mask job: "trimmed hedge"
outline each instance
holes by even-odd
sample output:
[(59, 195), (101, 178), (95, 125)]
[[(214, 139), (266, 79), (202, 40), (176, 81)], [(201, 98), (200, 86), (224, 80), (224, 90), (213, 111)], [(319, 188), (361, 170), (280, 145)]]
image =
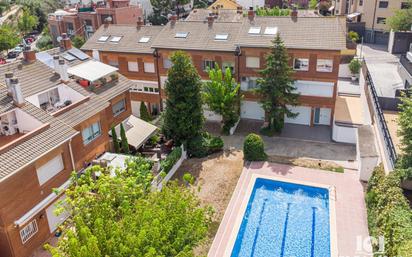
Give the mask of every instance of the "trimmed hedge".
[(224, 144), (223, 140), (219, 137), (215, 137), (206, 132), (203, 132), (202, 134), (196, 137), (189, 141), (187, 145), (188, 149), (188, 153), (190, 157), (201, 158), (209, 155), (213, 153), (221, 151), (223, 148)]
[[(382, 165), (376, 167), (368, 184), (366, 197), (366, 201), (368, 212), (368, 221), (370, 234), (376, 238), (380, 236), (384, 236), (385, 248), (385, 255), (390, 256), (411, 256), (412, 242), (412, 212), (407, 199), (406, 199), (400, 186), (401, 180), (397, 171), (393, 171), (389, 175), (385, 176), (384, 170)], [(378, 247), (374, 244), (374, 248)]]
[(248, 161), (263, 161), (267, 159), (267, 155), (264, 151), (264, 143), (262, 139), (259, 135), (252, 133), (245, 138), (245, 139), (243, 147), (244, 155), (244, 159)]
[(160, 165), (161, 169), (161, 171), (166, 173), (167, 174), (181, 157), (182, 155), (182, 148), (180, 147), (175, 147), (171, 152), (165, 159), (161, 161)]

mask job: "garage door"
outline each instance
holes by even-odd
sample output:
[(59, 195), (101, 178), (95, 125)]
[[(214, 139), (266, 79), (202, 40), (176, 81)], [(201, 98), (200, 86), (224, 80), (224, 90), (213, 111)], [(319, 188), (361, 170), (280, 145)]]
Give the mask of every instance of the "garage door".
[(297, 117), (293, 118), (291, 118), (285, 117), (285, 123), (299, 124), (304, 125), (310, 125), (311, 111), (311, 107), (299, 106), (292, 107), (290, 106), (288, 108), (293, 112), (295, 113), (299, 113)]
[(55, 231), (60, 224), (61, 224), (68, 218), (69, 214), (67, 211), (64, 211), (58, 215), (55, 214), (56, 207), (57, 208), (58, 208), (57, 204), (61, 205), (60, 204), (60, 201), (64, 201), (65, 197), (64, 195), (61, 197), (47, 208), (46, 210), (46, 214), (49, 226), (50, 231), (51, 233)]
[(242, 101), (241, 106), (241, 118), (251, 119), (260, 120), (264, 120), (265, 118), (265, 113), (259, 102), (249, 101)]

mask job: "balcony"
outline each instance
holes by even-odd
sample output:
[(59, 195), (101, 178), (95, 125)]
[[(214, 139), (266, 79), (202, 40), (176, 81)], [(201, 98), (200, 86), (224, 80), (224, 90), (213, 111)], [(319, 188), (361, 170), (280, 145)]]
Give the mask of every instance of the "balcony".
[(412, 75), (412, 53), (410, 52), (408, 52), (407, 55), (402, 55), (400, 58), (400, 63), (409, 74), (411, 77)]

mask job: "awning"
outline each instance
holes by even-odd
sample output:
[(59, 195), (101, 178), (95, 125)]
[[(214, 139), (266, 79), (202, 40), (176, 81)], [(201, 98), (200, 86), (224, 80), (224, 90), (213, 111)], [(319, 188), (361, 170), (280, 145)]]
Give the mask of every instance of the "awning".
[(358, 12), (356, 12), (354, 13), (349, 14), (348, 13), (347, 18), (352, 19), (362, 14)]
[(95, 60), (90, 60), (88, 61), (83, 63), (75, 66), (73, 67), (68, 68), (68, 73), (77, 77), (93, 82), (99, 79), (107, 76), (119, 70), (118, 69), (118, 68), (111, 66)]
[(335, 122), (340, 123), (351, 125), (363, 125), (362, 102), (360, 96), (343, 96), (339, 95), (336, 97), (334, 117)]
[[(137, 149), (141, 146), (152, 136), (153, 136), (158, 128), (155, 126), (141, 119), (131, 115), (126, 119), (122, 122), (125, 130), (129, 145), (130, 145)], [(116, 133), (120, 140), (120, 124), (115, 127)], [(111, 132), (108, 133), (111, 135)]]

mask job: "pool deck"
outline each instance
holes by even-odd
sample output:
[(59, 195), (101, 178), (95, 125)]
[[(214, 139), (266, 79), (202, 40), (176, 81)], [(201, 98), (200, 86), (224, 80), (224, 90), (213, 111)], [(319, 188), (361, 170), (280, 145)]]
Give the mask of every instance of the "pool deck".
[(235, 240), (240, 221), (243, 217), (243, 213), (249, 197), (251, 189), (250, 182), (256, 177), (261, 177), (291, 181), (295, 183), (329, 186), (335, 190), (335, 213), (330, 214), (332, 219), (334, 218), (336, 222), (331, 222), (331, 230), (336, 229), (336, 239), (331, 233), (331, 243), (336, 240), (337, 247), (337, 253), (332, 252), (331, 256), (372, 256), (369, 250), (362, 250), (362, 247), (356, 245), (360, 238), (365, 239), (369, 235), (368, 231), (366, 210), (363, 187), (359, 180), (357, 171), (347, 170), (343, 173), (338, 173), (293, 166), (264, 162), (253, 162), (244, 168), (238, 182), (208, 254), (208, 257), (220, 257), (229, 256)]

